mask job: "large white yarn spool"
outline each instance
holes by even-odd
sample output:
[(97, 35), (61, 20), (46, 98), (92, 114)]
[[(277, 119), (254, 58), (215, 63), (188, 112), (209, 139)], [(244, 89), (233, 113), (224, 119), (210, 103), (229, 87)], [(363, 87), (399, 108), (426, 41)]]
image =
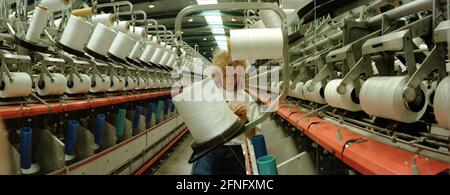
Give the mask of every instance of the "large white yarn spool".
[(263, 21), (261, 20), (260, 20), (256, 22), (250, 26), (250, 28), (257, 29), (262, 28), (266, 28)]
[(111, 83), (109, 88), (108, 91), (121, 91), (125, 89), (125, 79), (123, 77), (119, 77), (119, 78), (115, 76), (111, 79)]
[(306, 82), (303, 88), (303, 94), (306, 100), (307, 100), (321, 104), (326, 104), (325, 98), (323, 97), (324, 93), (324, 87), (323, 87), (321, 82), (319, 82), (316, 84), (311, 92), (307, 90), (308, 86), (312, 83), (313, 80), (311, 79)]
[(231, 56), (233, 60), (247, 60), (270, 59), (281, 59), (283, 56), (283, 34), (281, 28), (267, 28), (263, 29), (246, 29), (230, 30)]
[(138, 80), (137, 87), (134, 89), (139, 90), (145, 89), (145, 88), (147, 85), (147, 80), (144, 78), (140, 76), (136, 79)]
[(260, 10), (258, 13), (260, 17), (260, 18), (264, 23), (265, 27), (270, 28), (280, 28), (282, 23), (281, 19), (275, 11), (271, 10)]
[(302, 82), (300, 82), (296, 84), (292, 90), (291, 95), (292, 97), (296, 97), (295, 98), (304, 100), (305, 98), (303, 94), (304, 83)]
[(88, 43), (87, 48), (101, 55), (106, 56), (109, 49), (116, 35), (116, 33), (112, 30), (102, 24), (98, 24), (95, 28), (90, 39)]
[(113, 22), (115, 23), (111, 26), (111, 30), (112, 29), (116, 31), (119, 31), (124, 33), (128, 33), (128, 32), (130, 28), (130, 22), (126, 21), (119, 21), (117, 22)]
[(45, 6), (47, 7), (49, 12), (54, 12), (64, 10), (69, 8), (70, 4), (70, 0), (41, 0), (40, 3), (40, 4)]
[(125, 60), (130, 51), (132, 50), (135, 42), (131, 37), (126, 34), (122, 32), (118, 32), (118, 33), (114, 39), (108, 52), (118, 58)]
[(138, 41), (142, 41), (146, 39), (147, 35), (146, 29), (143, 27), (133, 27), (135, 28), (131, 28), (129, 32), (129, 35), (133, 37), (134, 39)]
[(282, 0), (281, 3), (281, 8), (284, 9), (295, 9), (302, 5), (304, 1), (302, 0)]
[(174, 67), (176, 64), (176, 56), (173, 52), (170, 56), (170, 58), (167, 64), (169, 65), (167, 66)]
[(60, 41), (61, 44), (72, 49), (82, 52), (83, 51), (85, 46), (89, 40), (92, 29), (92, 25), (88, 22), (83, 20), (79, 17), (72, 15), (70, 15), (68, 22), (62, 34)]
[(136, 78), (133, 78), (129, 76), (128, 75), (125, 86), (125, 90), (133, 90), (138, 86), (138, 82), (137, 82)]
[(287, 16), (288, 16), (295, 13), (295, 9), (283, 9), (283, 10)]
[(108, 27), (111, 26), (113, 26), (116, 19), (115, 18), (114, 14), (109, 13), (107, 14), (100, 14), (92, 16), (92, 22), (94, 26), (96, 26), (101, 23), (102, 24)]
[(359, 111), (361, 110), (361, 106), (352, 100), (357, 97), (355, 96), (357, 95), (353, 94), (353, 99), (352, 98), (352, 93), (355, 93), (353, 83), (350, 83), (346, 85), (346, 90), (345, 94), (342, 95), (337, 92), (337, 88), (340, 84), (342, 80), (343, 79), (336, 79), (329, 82), (328, 82), (325, 88), (325, 99), (328, 104), (333, 107), (344, 109), (350, 111)]
[(31, 78), (27, 73), (21, 72), (11, 72), (10, 75), (12, 77), (12, 81), (7, 77), (6, 73), (3, 73), (3, 77), (4, 81), (2, 89), (0, 89), (0, 96), (1, 98), (5, 98), (18, 97), (27, 96), (31, 93), (32, 89), (32, 83)]
[(91, 82), (95, 82), (95, 86), (90, 85), (92, 86), (91, 87), (89, 91), (93, 93), (101, 92), (105, 92), (108, 91), (109, 87), (110, 87), (111, 83), (110, 77), (106, 75), (96, 75), (95, 77), (95, 81), (93, 81)]
[[(360, 104), (362, 108), (367, 114), (380, 117), (394, 120), (406, 123), (410, 123), (418, 121), (423, 115), (426, 109), (428, 101), (428, 96), (424, 96), (425, 100), (423, 101), (424, 105), (418, 108), (416, 113), (408, 109), (402, 96), (407, 80), (406, 76), (375, 76), (377, 77), (372, 77), (365, 81), (360, 92)], [(425, 94), (424, 86), (422, 83), (420, 87), (423, 93)]]
[(147, 84), (145, 88), (146, 89), (150, 89), (154, 87), (154, 82), (152, 77), (148, 77), (147, 80)]
[(162, 87), (161, 82), (162, 84), (161, 78), (156, 76), (156, 77), (153, 78), (153, 88), (158, 88)]
[(209, 140), (219, 135), (230, 128), (233, 124), (239, 120), (237, 116), (233, 113), (225, 100), (221, 90), (217, 88), (214, 82), (211, 78), (207, 78), (190, 86), (183, 89), (183, 92), (174, 97), (173, 98), (173, 102), (183, 119), (196, 142), (201, 143)]
[[(79, 74), (82, 79), (82, 82), (81, 79), (74, 75), (73, 76), (72, 82), (72, 86), (67, 85), (66, 92), (69, 94), (73, 94), (86, 93), (90, 90), (91, 86), (91, 79), (88, 75), (84, 74)], [(69, 76), (66, 76), (66, 79), (69, 80)]]
[(137, 58), (139, 54), (139, 53), (141, 50), (143, 44), (141, 42), (137, 41), (136, 41), (134, 46), (133, 47), (133, 48), (130, 53), (129, 52), (128, 58), (133, 59)]
[(51, 73), (51, 75), (54, 80), (52, 82), (51, 78), (44, 74), (43, 83), (43, 88), (39, 87), (38, 82), (39, 84), (39, 77), (36, 77), (35, 80), (36, 85), (35, 86), (35, 90), (40, 96), (57, 95), (61, 95), (65, 92), (67, 83), (67, 81), (64, 75), (59, 73)]
[(440, 126), (450, 130), (450, 80), (450, 76), (447, 76), (439, 83), (435, 92), (434, 100), (433, 105), (434, 110), (434, 114), (438, 123)]
[(151, 59), (153, 55), (155, 52), (157, 46), (152, 43), (150, 43), (146, 45), (144, 51), (143, 50), (142, 54), (139, 59), (140, 61), (148, 63)]
[(162, 65), (167, 65), (168, 62), (170, 58), (171, 54), (172, 53), (168, 50), (166, 50), (161, 58), (160, 62), (158, 63)]
[(150, 58), (150, 62), (152, 62), (154, 64), (158, 64), (161, 60), (162, 56), (163, 58), (164, 52), (165, 52), (163, 48), (157, 47), (159, 48), (156, 48), (154, 53), (151, 59)]
[(39, 5), (35, 7), (33, 17), (32, 15), (31, 21), (25, 36), (25, 39), (29, 41), (37, 43), (40, 39), (40, 37), (44, 29), (45, 25), (46, 25), (48, 8), (42, 5)]

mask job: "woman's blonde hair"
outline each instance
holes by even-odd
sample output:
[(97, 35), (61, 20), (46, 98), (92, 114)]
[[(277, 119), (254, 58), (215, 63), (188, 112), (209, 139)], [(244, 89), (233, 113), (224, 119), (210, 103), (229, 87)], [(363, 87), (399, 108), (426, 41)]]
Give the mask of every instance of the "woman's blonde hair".
[[(226, 67), (227, 66), (232, 66), (236, 68), (236, 67), (240, 66), (244, 68), (245, 69), (247, 65), (246, 61), (241, 60), (233, 61), (231, 57), (230, 49), (230, 42), (228, 38), (227, 37), (228, 50), (229, 51), (227, 51), (220, 49), (216, 49), (213, 54), (212, 63), (212, 65), (216, 66), (222, 69)], [(245, 87), (248, 87), (249, 82), (248, 81), (248, 75), (244, 73), (244, 81)], [(212, 77), (215, 78), (216, 74), (217, 73), (212, 73)]]
[(231, 57), (231, 47), (230, 40), (227, 36), (227, 45), (228, 51), (227, 51), (220, 49), (216, 49), (213, 54), (212, 63), (212, 64), (221, 68), (223, 68), (226, 66), (243, 66), (245, 69), (246, 65), (246, 62), (241, 60), (233, 61)]
[(233, 67), (239, 66), (243, 66), (245, 69), (246, 65), (246, 62), (241, 60), (233, 61), (231, 57), (231, 53), (227, 51), (219, 49), (218, 49), (214, 51), (212, 60), (212, 64), (221, 68), (223, 68), (226, 66), (235, 66)]

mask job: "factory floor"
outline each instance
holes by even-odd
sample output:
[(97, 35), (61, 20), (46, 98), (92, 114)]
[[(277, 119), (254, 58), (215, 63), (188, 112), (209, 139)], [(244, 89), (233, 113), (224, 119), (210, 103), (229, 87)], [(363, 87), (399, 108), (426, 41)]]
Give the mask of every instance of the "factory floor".
[(190, 175), (191, 171), (191, 164), (188, 163), (188, 160), (191, 154), (192, 154), (192, 150), (190, 146), (193, 142), (193, 138), (191, 134), (189, 134), (184, 138), (182, 139), (180, 143), (168, 157), (168, 158), (164, 160), (159, 168), (154, 173), (154, 175)]

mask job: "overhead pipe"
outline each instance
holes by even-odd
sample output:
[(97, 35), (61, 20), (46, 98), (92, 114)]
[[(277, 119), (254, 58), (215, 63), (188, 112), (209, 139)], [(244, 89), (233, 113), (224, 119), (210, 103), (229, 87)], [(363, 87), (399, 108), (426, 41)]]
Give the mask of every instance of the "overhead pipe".
[(122, 6), (127, 6), (129, 7), (129, 11), (127, 12), (120, 12), (125, 14), (129, 13), (127, 14), (132, 14), (134, 9), (133, 8), (133, 4), (131, 2), (127, 1), (120, 1), (118, 2), (114, 2), (101, 4), (97, 4), (96, 7), (96, 8), (113, 7), (115, 8), (117, 5), (117, 7)]
[[(372, 17), (367, 20), (368, 25), (373, 28), (378, 28), (382, 21), (383, 15), (390, 19), (393, 20), (406, 16), (416, 13), (420, 11), (424, 11), (432, 9), (433, 4), (433, 0), (418, 0), (403, 5)], [(311, 52), (314, 48), (318, 47), (322, 47), (332, 41), (335, 41), (343, 38), (344, 32), (341, 31), (317, 42), (299, 51), (302, 53), (306, 53)], [(440, 3), (445, 3), (445, 0), (440, 0)]]

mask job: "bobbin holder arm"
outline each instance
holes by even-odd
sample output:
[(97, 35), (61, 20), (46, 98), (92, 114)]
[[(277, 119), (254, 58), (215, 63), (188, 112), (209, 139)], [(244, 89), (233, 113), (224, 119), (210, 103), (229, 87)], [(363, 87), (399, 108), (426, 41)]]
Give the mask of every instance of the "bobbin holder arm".
[(153, 19), (147, 19), (148, 24), (147, 22), (146, 25), (147, 34), (149, 34), (149, 31), (150, 27), (155, 27), (156, 35), (157, 38), (159, 38), (159, 31), (158, 24), (157, 20)]
[(356, 94), (359, 94), (360, 86), (361, 85), (358, 78), (361, 73), (365, 73), (372, 74), (370, 55), (365, 55), (361, 57), (361, 58), (353, 67), (343, 78), (341, 82), (337, 88), (337, 92), (342, 95), (346, 92), (346, 87), (349, 83), (353, 82), (355, 86), (355, 90)]
[(143, 22), (145, 27), (147, 26), (148, 22), (147, 16), (146, 12), (145, 12), (142, 10), (135, 10), (133, 14), (131, 14), (135, 17), (137, 16), (135, 15), (142, 15), (143, 19), (139, 19), (138, 21), (138, 19), (134, 18), (134, 22)]
[(0, 81), (4, 81), (4, 75), (6, 75), (10, 81), (13, 81), (13, 79), (10, 74), (10, 72), (7, 65), (10, 64), (20, 64), (31, 65), (31, 59), (29, 56), (23, 55), (6, 54), (2, 54), (1, 58), (0, 77)]
[(438, 68), (438, 73), (440, 76), (440, 80), (446, 76), (445, 57), (445, 50), (444, 48), (446, 43), (448, 42), (450, 30), (450, 21), (446, 20), (439, 23), (436, 28), (433, 32), (433, 36), (435, 44), (430, 53), (425, 59), (417, 70), (411, 77), (408, 81), (404, 90), (403, 95), (406, 100), (410, 100), (415, 94), (413, 89), (416, 89), (425, 78), (432, 72), (434, 68)]
[[(182, 27), (182, 19), (186, 16), (191, 14), (195, 12), (206, 11), (222, 11), (245, 10), (250, 9), (267, 10), (271, 10), (275, 12), (280, 18), (283, 22), (281, 28), (283, 36), (283, 66), (282, 70), (283, 78), (283, 85), (281, 94), (275, 98), (275, 103), (271, 103), (268, 110), (271, 111), (275, 111), (278, 102), (284, 100), (287, 95), (289, 88), (289, 66), (290, 60), (289, 60), (288, 25), (286, 21), (286, 15), (282, 9), (276, 5), (269, 3), (260, 3), (241, 2), (237, 3), (210, 4), (202, 5), (195, 5), (189, 6), (180, 11), (176, 18), (175, 23), (175, 32), (177, 47), (178, 54), (182, 45), (182, 35), (181, 31)], [(257, 119), (246, 124), (243, 131), (247, 131), (253, 129), (260, 123), (268, 117), (272, 113), (266, 112)], [(178, 55), (177, 60), (177, 64), (180, 65), (181, 63), (181, 59)]]
[(333, 79), (335, 78), (334, 71), (334, 64), (332, 63), (326, 63), (326, 57), (329, 52), (328, 48), (327, 50), (326, 50), (320, 54), (306, 61), (307, 66), (312, 66), (316, 65), (321, 68), (319, 72), (314, 77), (312, 82), (307, 86), (307, 90), (311, 92), (314, 90), (314, 87), (317, 83), (322, 82), (327, 78)]
[[(167, 35), (165, 37), (165, 41), (167, 45), (169, 42), (168, 41), (172, 42), (171, 43), (175, 43), (175, 37), (173, 33), (174, 32), (168, 31), (167, 30)], [(168, 39), (169, 36), (170, 38), (170, 40), (166, 40)]]
[(433, 48), (430, 53), (425, 59), (419, 68), (412, 75), (407, 82), (402, 95), (404, 99), (408, 102), (410, 102), (414, 100), (417, 94), (415, 89), (418, 88), (421, 82), (437, 67), (441, 76), (440, 79), (445, 78), (445, 55), (443, 43), (437, 43)]
[(164, 25), (160, 25), (156, 23), (156, 25), (148, 25), (148, 29), (153, 28), (157, 29), (156, 30), (157, 35), (156, 33), (156, 35), (158, 43), (160, 42), (160, 33), (159, 29), (162, 28), (163, 30), (164, 36), (168, 35), (167, 34), (167, 30), (165, 26)]

